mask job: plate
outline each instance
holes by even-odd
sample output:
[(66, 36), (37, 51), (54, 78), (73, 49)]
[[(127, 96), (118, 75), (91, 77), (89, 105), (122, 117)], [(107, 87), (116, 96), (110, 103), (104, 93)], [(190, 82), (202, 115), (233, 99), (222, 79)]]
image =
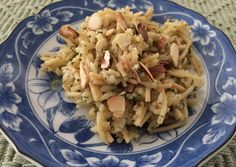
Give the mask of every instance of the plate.
[[(154, 166), (194, 166), (199, 164), (215, 152), (231, 139), (236, 129), (236, 76), (235, 72), (236, 54), (234, 48), (225, 34), (208, 23), (206, 19), (198, 13), (178, 5), (170, 1), (162, 0), (157, 1), (137, 0), (128, 1), (118, 0), (84, 0), (79, 3), (75, 0), (68, 0), (52, 4), (44, 8), (37, 14), (26, 19), (19, 24), (4, 43), (0, 47), (0, 122), (1, 130), (19, 152), (38, 165), (47, 166), (131, 166), (141, 167)], [(56, 52), (65, 42), (58, 34), (58, 29), (64, 24), (71, 24), (76, 27), (87, 16), (105, 7), (120, 8), (128, 5), (133, 11), (144, 11), (151, 6), (155, 8), (154, 20), (162, 23), (168, 18), (173, 18), (184, 20), (190, 24), (192, 29), (193, 48), (204, 65), (204, 76), (206, 83), (198, 93), (198, 104), (189, 110), (189, 121), (186, 126), (166, 132), (149, 135), (143, 132), (138, 139), (129, 144), (123, 143), (113, 143), (109, 145), (104, 144), (99, 138), (90, 131), (91, 124), (84, 116), (86, 109), (82, 108), (77, 111), (74, 104), (64, 98), (64, 94), (58, 77), (50, 73), (42, 75), (39, 70), (40, 64), (39, 54), (47, 51)]]

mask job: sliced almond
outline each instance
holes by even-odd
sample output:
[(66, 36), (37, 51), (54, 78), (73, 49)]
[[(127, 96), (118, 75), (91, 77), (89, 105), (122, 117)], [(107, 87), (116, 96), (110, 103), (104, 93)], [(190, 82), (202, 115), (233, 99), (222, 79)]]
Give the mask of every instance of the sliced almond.
[(148, 69), (154, 78), (155, 77), (159, 75), (159, 74), (167, 72), (166, 71), (166, 67), (165, 69), (164, 64), (160, 64), (153, 66)]
[(141, 83), (142, 81), (140, 76), (137, 70), (133, 69), (132, 68), (132, 73), (134, 78), (136, 79), (138, 83)]
[(105, 51), (104, 57), (101, 65), (101, 68), (104, 69), (108, 68), (110, 66), (111, 56), (109, 51), (107, 51), (109, 50)]
[(150, 102), (151, 100), (151, 89), (148, 87), (146, 87), (145, 90), (145, 102)]
[(140, 65), (148, 76), (152, 81), (154, 80), (153, 76), (145, 65), (141, 62), (139, 62)]
[(80, 64), (80, 75), (81, 83), (81, 87), (83, 90), (86, 86), (89, 80), (89, 78), (85, 68), (82, 62)]
[(88, 20), (88, 28), (93, 31), (95, 31), (101, 28), (102, 26), (102, 20), (99, 14), (95, 13), (96, 14), (91, 15)]
[(111, 97), (107, 100), (108, 109), (112, 112), (114, 117), (121, 118), (123, 116), (126, 106), (125, 102), (125, 98), (122, 96), (119, 95)]
[(92, 82), (89, 82), (89, 86), (93, 97), (94, 101), (99, 101), (100, 97), (102, 96), (102, 93), (100, 87), (97, 85), (92, 84)]
[(179, 54), (179, 48), (177, 44), (176, 43), (172, 43), (170, 49), (170, 55), (172, 59), (174, 65), (176, 68), (178, 64)]
[(127, 23), (122, 13), (118, 12), (116, 13), (117, 27), (119, 27), (125, 32), (128, 27)]
[[(168, 108), (167, 104), (168, 106), (166, 94), (164, 90), (161, 91), (162, 97), (162, 105), (161, 110), (159, 116), (163, 117), (164, 119), (167, 111), (167, 106)], [(160, 123), (162, 123), (161, 121)]]
[(69, 39), (72, 43), (75, 43), (76, 38), (80, 37), (79, 36), (79, 33), (69, 25), (65, 25), (61, 26), (61, 27), (59, 31), (59, 34), (65, 38)]
[(148, 36), (147, 31), (146, 31), (144, 26), (140, 23), (137, 25), (137, 30), (139, 33), (140, 35), (141, 33), (141, 37), (142, 36), (144, 41), (146, 42), (148, 40)]

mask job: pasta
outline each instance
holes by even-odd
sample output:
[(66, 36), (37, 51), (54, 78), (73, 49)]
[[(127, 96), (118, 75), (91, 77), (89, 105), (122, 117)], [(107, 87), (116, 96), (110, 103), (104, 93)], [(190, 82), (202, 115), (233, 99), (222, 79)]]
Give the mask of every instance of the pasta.
[(116, 140), (120, 142), (124, 141), (128, 143), (139, 137), (139, 128), (146, 128), (148, 132), (153, 133), (167, 131), (185, 125), (188, 120), (188, 106), (192, 106), (196, 101), (196, 91), (204, 84), (204, 80), (202, 79), (203, 69), (201, 62), (196, 56), (191, 48), (192, 44), (190, 34), (190, 27), (186, 22), (177, 20), (168, 20), (163, 24), (152, 21), (153, 9), (149, 8), (146, 13), (133, 13), (128, 7), (115, 11), (109, 8), (99, 11), (88, 17), (80, 24), (80, 28), (76, 29), (68, 25), (63, 25), (60, 29), (59, 33), (66, 40), (67, 44), (54, 53), (46, 53), (41, 55), (42, 62), (41, 69), (47, 72), (53, 72), (62, 78), (65, 96), (74, 102), (78, 108), (85, 106), (89, 107), (88, 118), (95, 123), (91, 130), (98, 134), (103, 141), (108, 144)]

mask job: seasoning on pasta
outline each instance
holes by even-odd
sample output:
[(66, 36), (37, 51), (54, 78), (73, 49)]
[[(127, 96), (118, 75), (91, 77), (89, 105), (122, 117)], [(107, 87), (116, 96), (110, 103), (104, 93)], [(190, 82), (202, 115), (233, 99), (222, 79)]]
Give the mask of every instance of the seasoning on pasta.
[(149, 8), (145, 14), (141, 13), (133, 13), (128, 7), (115, 11), (109, 8), (99, 11), (88, 17), (80, 24), (80, 28), (76, 29), (69, 25), (63, 25), (60, 29), (59, 33), (68, 43), (55, 53), (46, 53), (41, 56), (42, 62), (41, 69), (48, 72), (53, 72), (62, 77), (65, 96), (74, 102), (78, 107), (85, 106), (89, 107), (88, 118), (95, 123), (91, 130), (99, 135), (102, 140), (108, 144), (116, 140), (121, 143), (124, 140), (128, 143), (134, 139), (139, 137), (139, 129), (144, 126), (148, 132), (153, 133), (165, 131), (185, 125), (188, 120), (188, 106), (194, 105), (196, 101), (196, 91), (204, 84), (204, 80), (202, 79), (203, 69), (201, 62), (195, 55), (191, 48), (192, 44), (190, 34), (190, 27), (186, 22), (177, 20), (168, 20), (163, 24), (152, 21), (153, 9)]

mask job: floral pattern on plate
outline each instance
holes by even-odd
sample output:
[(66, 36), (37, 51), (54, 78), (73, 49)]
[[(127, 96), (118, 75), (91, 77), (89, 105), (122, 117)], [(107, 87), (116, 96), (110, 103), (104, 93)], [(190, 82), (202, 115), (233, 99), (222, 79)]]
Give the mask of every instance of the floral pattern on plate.
[(12, 81), (13, 77), (13, 73), (14, 69), (11, 63), (7, 63), (0, 66), (0, 112), (0, 113), (2, 117), (2, 122), (4, 126), (11, 129), (16, 131), (20, 131), (20, 124), (22, 121), (22, 119), (21, 118), (17, 116), (18, 110), (18, 104), (21, 103), (22, 99), (15, 91), (16, 91), (16, 89), (15, 85)]

